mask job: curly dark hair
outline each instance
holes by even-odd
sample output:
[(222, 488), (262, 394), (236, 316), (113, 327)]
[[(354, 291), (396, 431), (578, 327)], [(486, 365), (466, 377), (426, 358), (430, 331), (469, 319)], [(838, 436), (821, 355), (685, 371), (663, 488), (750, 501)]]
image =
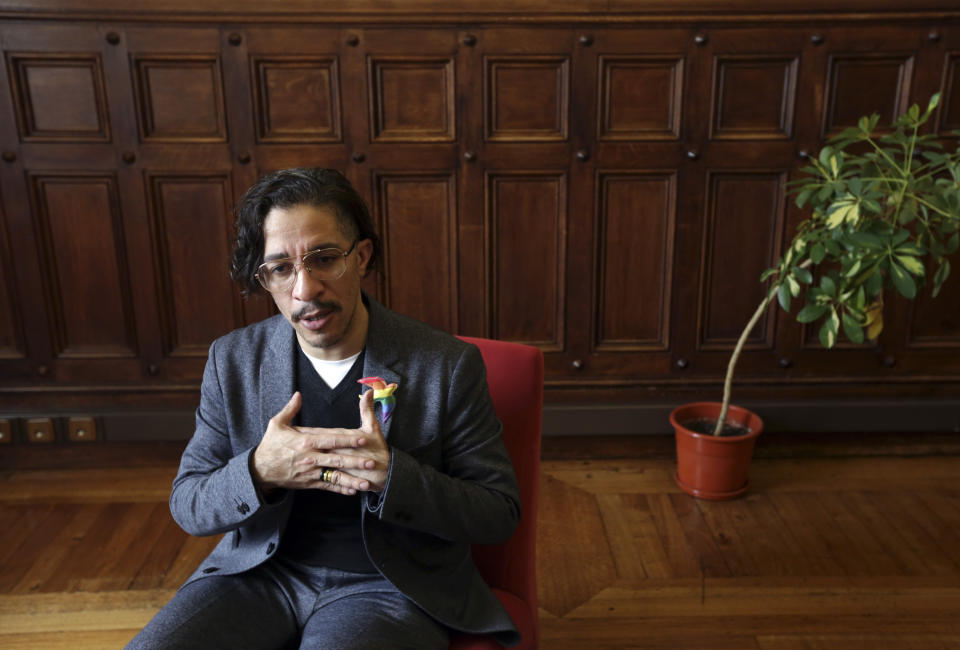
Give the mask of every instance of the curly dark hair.
[(231, 265), (230, 277), (241, 285), (241, 292), (244, 296), (263, 290), (256, 278), (256, 273), (264, 258), (264, 239), (263, 226), (266, 215), (275, 207), (286, 208), (305, 204), (320, 207), (332, 207), (338, 218), (340, 230), (349, 238), (358, 240), (371, 239), (373, 250), (367, 269), (367, 273), (377, 268), (380, 260), (381, 245), (365, 202), (343, 174), (336, 170), (320, 168), (291, 168), (277, 171), (263, 176), (246, 191), (236, 206), (236, 240)]

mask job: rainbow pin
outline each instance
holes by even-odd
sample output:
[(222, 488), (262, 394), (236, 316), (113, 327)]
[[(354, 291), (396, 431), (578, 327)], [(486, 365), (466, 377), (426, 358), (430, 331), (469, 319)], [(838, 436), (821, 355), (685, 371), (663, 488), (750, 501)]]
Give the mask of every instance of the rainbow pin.
[(399, 385), (395, 383), (387, 384), (381, 377), (368, 377), (358, 380), (358, 383), (369, 386), (373, 389), (374, 397), (374, 402), (380, 404), (380, 416), (381, 424), (385, 424), (391, 416), (397, 399), (393, 395)]

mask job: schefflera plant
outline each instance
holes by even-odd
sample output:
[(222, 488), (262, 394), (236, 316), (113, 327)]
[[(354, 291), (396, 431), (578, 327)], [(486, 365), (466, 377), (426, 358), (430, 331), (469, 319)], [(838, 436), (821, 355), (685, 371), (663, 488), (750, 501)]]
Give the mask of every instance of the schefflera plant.
[[(835, 135), (802, 172), (808, 176), (790, 183), (798, 207), (809, 209), (809, 217), (799, 224), (797, 233), (778, 263), (761, 274), (761, 282), (770, 282), (770, 289), (742, 333), (728, 362), (722, 407), (713, 435), (721, 435), (728, 408), (735, 366), (746, 339), (775, 296), (783, 310), (790, 311), (793, 300), (803, 295), (805, 303), (796, 316), (798, 322), (812, 324), (820, 321), (819, 340), (825, 348), (833, 348), (841, 331), (856, 345), (878, 337), (883, 327), (883, 294), (889, 287), (912, 300), (929, 281), (935, 298), (952, 270), (948, 257), (960, 248), (960, 150), (955, 143), (952, 154), (934, 133), (920, 133), (940, 103), (940, 93), (934, 94), (923, 112), (916, 103), (896, 120), (889, 131), (877, 133), (879, 115), (861, 117), (857, 125)], [(815, 285), (813, 269), (822, 268)]]

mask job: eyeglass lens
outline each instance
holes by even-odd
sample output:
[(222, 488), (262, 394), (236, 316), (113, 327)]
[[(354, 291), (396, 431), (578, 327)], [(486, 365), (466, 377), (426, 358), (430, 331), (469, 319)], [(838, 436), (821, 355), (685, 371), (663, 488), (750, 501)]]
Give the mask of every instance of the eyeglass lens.
[[(346, 268), (346, 254), (338, 249), (323, 249), (308, 253), (302, 259), (302, 264), (304, 268), (313, 278), (323, 280), (337, 279), (343, 274)], [(287, 259), (264, 264), (261, 268), (261, 276), (265, 285), (268, 290), (281, 290), (287, 288), (296, 277), (298, 266), (294, 261)]]

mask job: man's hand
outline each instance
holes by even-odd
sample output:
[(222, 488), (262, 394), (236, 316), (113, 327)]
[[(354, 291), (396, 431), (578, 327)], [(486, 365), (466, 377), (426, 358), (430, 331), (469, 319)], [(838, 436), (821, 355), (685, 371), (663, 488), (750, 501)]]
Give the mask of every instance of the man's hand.
[[(366, 426), (360, 430), (330, 429), (291, 426), (291, 421), (301, 407), (301, 395), (296, 391), (284, 408), (270, 419), (266, 432), (252, 456), (252, 474), (257, 485), (267, 496), (278, 488), (299, 489), (322, 489), (342, 494), (350, 494), (371, 489), (370, 479), (356, 472), (376, 469), (380, 463), (363, 449), (373, 438), (364, 433)], [(335, 469), (329, 482), (322, 480), (324, 469)], [(352, 470), (353, 474), (343, 470)]]
[(332, 451), (344, 456), (365, 458), (368, 462), (361, 467), (349, 470), (349, 474), (355, 478), (367, 481), (369, 486), (361, 489), (382, 492), (385, 487), (391, 457), (389, 446), (384, 438), (378, 421), (375, 415), (375, 409), (373, 396), (374, 390), (368, 390), (360, 396), (361, 427), (357, 432), (362, 438), (364, 443), (356, 448), (333, 449)]

